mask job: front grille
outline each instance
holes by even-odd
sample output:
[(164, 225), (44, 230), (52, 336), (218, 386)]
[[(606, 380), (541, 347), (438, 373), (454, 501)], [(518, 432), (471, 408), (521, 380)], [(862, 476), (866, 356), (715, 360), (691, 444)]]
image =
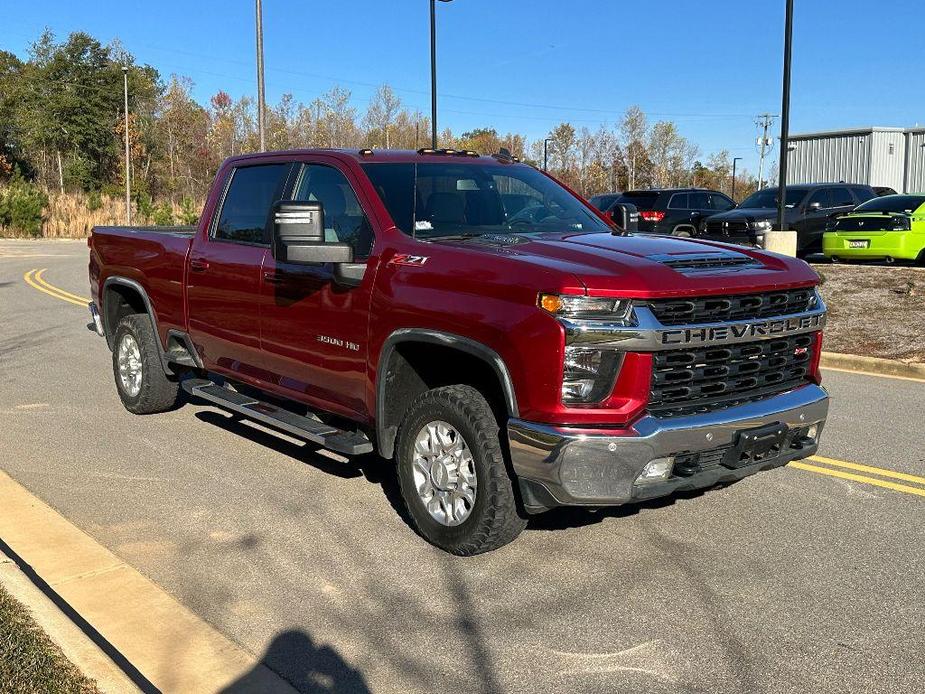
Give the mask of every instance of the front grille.
[(731, 221), (708, 221), (705, 224), (705, 230), (708, 235), (721, 235), (726, 236), (730, 235), (737, 236), (747, 234), (749, 227), (746, 221), (733, 220)]
[(664, 325), (677, 325), (728, 322), (781, 316), (804, 312), (815, 306), (815, 291), (811, 288), (760, 294), (694, 298), (690, 299), (662, 299), (648, 301), (646, 305), (650, 308), (657, 319)]
[(815, 346), (815, 335), (808, 334), (728, 346), (665, 351), (653, 354), (653, 370), (650, 394), (649, 411), (657, 416), (676, 416), (716, 410), (760, 399), (792, 389), (807, 382)]

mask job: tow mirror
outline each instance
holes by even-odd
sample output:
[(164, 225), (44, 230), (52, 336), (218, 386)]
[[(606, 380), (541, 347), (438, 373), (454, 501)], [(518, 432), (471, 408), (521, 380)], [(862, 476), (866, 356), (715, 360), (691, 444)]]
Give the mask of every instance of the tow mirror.
[(351, 263), (353, 259), (353, 249), (348, 243), (325, 242), (323, 205), (316, 201), (280, 201), (275, 204), (273, 210), (273, 246), (274, 256), (278, 261), (299, 264)]
[(625, 233), (633, 233), (638, 231), (638, 222), (639, 214), (635, 205), (627, 203), (616, 203), (609, 211), (607, 215), (618, 228)]

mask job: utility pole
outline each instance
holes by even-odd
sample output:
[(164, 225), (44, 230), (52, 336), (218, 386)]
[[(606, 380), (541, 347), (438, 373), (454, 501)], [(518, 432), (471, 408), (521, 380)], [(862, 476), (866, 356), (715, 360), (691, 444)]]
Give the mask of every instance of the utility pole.
[(544, 154), (543, 159), (543, 171), (548, 171), (548, 143), (554, 140), (550, 138), (545, 138), (544, 141), (544, 146), (543, 150)]
[[(430, 0), (430, 12), (431, 66), (431, 122), (432, 130), (431, 149), (437, 149), (437, 89), (436, 66), (436, 21), (435, 0)], [(439, 0), (442, 2), (450, 2), (453, 0)]]
[(778, 230), (787, 231), (787, 224), (785, 215), (786, 199), (786, 183), (788, 163), (789, 118), (790, 114), (791, 69), (792, 47), (793, 13), (793, 0), (786, 0), (785, 39), (783, 75), (782, 96), (782, 114), (779, 162), (778, 220)]
[(766, 113), (757, 116), (755, 123), (757, 127), (762, 128), (762, 134), (758, 139), (756, 143), (759, 147), (760, 153), (758, 177), (758, 190), (762, 189), (763, 173), (763, 165), (767, 150), (773, 143), (773, 139), (768, 137), (768, 132), (772, 123), (778, 116)]
[(266, 151), (265, 132), (265, 113), (266, 109), (265, 102), (264, 67), (263, 35), (262, 18), (262, 4), (261, 0), (256, 0), (256, 48), (258, 103), (258, 122), (259, 144), (260, 151)]
[(735, 202), (736, 182), (736, 167), (737, 161), (742, 160), (742, 157), (734, 157), (732, 164), (732, 179), (731, 196)]
[(122, 67), (124, 86), (124, 103), (125, 157), (125, 192), (126, 214), (126, 225), (131, 226), (131, 175), (129, 124), (127, 75), (128, 71), (127, 65)]

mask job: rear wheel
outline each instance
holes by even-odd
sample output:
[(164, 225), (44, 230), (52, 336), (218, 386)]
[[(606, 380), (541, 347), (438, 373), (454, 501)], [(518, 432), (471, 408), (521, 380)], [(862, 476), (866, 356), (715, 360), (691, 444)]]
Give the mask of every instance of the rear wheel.
[(179, 385), (176, 379), (169, 378), (162, 367), (156, 337), (149, 317), (144, 314), (133, 314), (123, 317), (116, 329), (113, 351), (113, 369), (118, 393), (125, 408), (134, 414), (150, 414), (162, 412), (172, 409), (178, 403)]
[(455, 385), (430, 390), (418, 397), (409, 408), (398, 434), (396, 452), (401, 493), (415, 529), (429, 542), (453, 554), (467, 556), (494, 550), (514, 540), (526, 526), (526, 520), (518, 508), (512, 481), (505, 465), (499, 437), (499, 427), (489, 404), (478, 390), (469, 386)]

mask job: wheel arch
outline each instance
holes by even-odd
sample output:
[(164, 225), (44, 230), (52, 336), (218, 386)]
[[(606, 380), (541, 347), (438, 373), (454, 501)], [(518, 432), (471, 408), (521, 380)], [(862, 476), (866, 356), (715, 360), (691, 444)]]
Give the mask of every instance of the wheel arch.
[(151, 322), (162, 366), (167, 373), (171, 373), (158, 329), (157, 320), (149, 297), (143, 286), (135, 280), (120, 276), (110, 276), (104, 282), (102, 294), (102, 307), (101, 318), (106, 339), (110, 349), (114, 348), (115, 329), (119, 322), (125, 315), (145, 313)]
[[(385, 458), (393, 457), (398, 427), (411, 401), (421, 393), (434, 387), (462, 383), (487, 389), (486, 395), (500, 417), (518, 417), (519, 412), (512, 379), (506, 364), (499, 354), (488, 346), (466, 337), (446, 332), (427, 329), (408, 328), (396, 330), (387, 338), (381, 350), (376, 376), (376, 435), (379, 452)], [(446, 357), (456, 357), (451, 364), (446, 361)]]

